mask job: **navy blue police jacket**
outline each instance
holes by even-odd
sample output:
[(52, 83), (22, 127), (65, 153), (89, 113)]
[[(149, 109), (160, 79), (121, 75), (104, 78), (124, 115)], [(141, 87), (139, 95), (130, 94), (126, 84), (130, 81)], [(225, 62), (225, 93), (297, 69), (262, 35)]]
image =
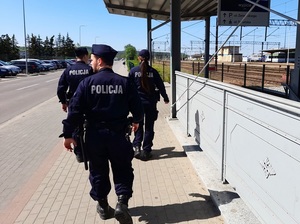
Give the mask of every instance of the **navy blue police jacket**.
[(140, 66), (136, 66), (131, 69), (128, 76), (134, 82), (141, 99), (143, 103), (157, 103), (158, 98), (156, 94), (155, 93), (155, 89), (158, 89), (160, 94), (163, 98), (165, 102), (169, 102), (169, 99), (163, 82), (157, 70), (150, 66), (148, 66), (148, 76), (150, 84), (151, 89), (151, 93), (150, 94), (148, 93), (142, 88), (141, 83), (141, 73)]
[(73, 95), (77, 88), (80, 82), (85, 78), (93, 73), (91, 66), (87, 65), (85, 62), (81, 61), (77, 61), (76, 63), (66, 68), (62, 74), (59, 80), (57, 90), (57, 95), (60, 103), (65, 104), (68, 98), (69, 100)]
[(74, 95), (71, 99), (67, 118), (63, 122), (63, 134), (65, 138), (70, 138), (74, 130), (77, 128), (84, 116), (88, 123), (88, 124), (95, 125), (99, 123), (105, 123), (118, 125), (118, 121), (126, 121), (130, 111), (133, 123), (139, 123), (143, 118), (144, 114), (142, 104), (136, 89), (130, 79), (115, 73), (109, 68), (103, 68), (97, 73), (84, 79), (79, 85)]

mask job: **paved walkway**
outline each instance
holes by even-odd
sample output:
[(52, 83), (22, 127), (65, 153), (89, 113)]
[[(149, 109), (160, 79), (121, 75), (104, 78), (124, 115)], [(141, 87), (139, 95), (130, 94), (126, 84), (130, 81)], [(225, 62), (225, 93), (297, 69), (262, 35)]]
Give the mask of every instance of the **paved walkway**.
[[(61, 120), (67, 115), (61, 111), (56, 98), (52, 98), (48, 101), (5, 123), (0, 126), (1, 155), (0, 172), (0, 224), (39, 224), (44, 223), (71, 224), (118, 223), (114, 218), (103, 222), (96, 212), (96, 202), (91, 199), (89, 195), (90, 185), (88, 179), (88, 171), (84, 170), (83, 164), (78, 164), (73, 154), (63, 150), (62, 140), (57, 138), (62, 129)], [(145, 162), (134, 159), (133, 164), (135, 177), (133, 196), (129, 203), (130, 210), (133, 217), (134, 223), (163, 224), (170, 223), (194, 223), (217, 224), (225, 223), (219, 211), (212, 202), (208, 191), (195, 170), (168, 124), (167, 117), (170, 113), (170, 106), (161, 102), (158, 104), (159, 116), (155, 128), (155, 136), (152, 160)], [(116, 197), (113, 189), (109, 196), (109, 202), (114, 208), (116, 201)], [(121, 67), (115, 71), (126, 73), (125, 69)], [(167, 86), (168, 92), (171, 87)]]

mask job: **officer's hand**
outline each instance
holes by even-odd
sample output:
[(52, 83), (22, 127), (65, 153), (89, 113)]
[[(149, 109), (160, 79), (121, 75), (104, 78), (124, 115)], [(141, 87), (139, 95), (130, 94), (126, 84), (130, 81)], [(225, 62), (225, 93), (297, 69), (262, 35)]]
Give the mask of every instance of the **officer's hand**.
[(62, 104), (62, 110), (65, 112), (67, 112), (68, 105), (66, 104)]
[(64, 146), (67, 150), (68, 151), (72, 152), (73, 151), (73, 147), (77, 146), (77, 145), (76, 141), (72, 138), (68, 138), (64, 139)]
[(139, 126), (139, 123), (132, 123), (132, 131), (135, 132), (136, 132)]
[(169, 103), (169, 100), (166, 100), (164, 101), (166, 105), (167, 104)]

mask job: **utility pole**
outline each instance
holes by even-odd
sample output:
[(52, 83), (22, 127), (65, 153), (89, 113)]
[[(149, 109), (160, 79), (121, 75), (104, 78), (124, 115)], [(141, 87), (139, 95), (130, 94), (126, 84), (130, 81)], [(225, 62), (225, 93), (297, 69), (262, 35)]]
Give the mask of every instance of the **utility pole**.
[(26, 28), (25, 13), (25, 5), (24, 0), (23, 1), (23, 15), (24, 29), (24, 33), (25, 49), (25, 59), (26, 73), (27, 76), (28, 72), (28, 63), (27, 48), (27, 43), (26, 36), (27, 36), (26, 32)]
[[(290, 93), (290, 99), (294, 100), (299, 101), (300, 97), (300, 76), (299, 78), (300, 72), (300, 26), (298, 23), (297, 27), (296, 40), (295, 57), (294, 70), (291, 75), (290, 87), (292, 91)], [(298, 20), (297, 18), (298, 22), (300, 18), (300, 7), (299, 9), (300, 4), (300, 0), (298, 0)]]

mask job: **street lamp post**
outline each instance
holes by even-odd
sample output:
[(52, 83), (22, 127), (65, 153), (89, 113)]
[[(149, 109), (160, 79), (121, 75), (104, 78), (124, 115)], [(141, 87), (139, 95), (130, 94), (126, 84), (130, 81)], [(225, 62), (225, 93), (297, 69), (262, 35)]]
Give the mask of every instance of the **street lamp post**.
[(79, 44), (81, 47), (81, 27), (85, 27), (87, 25), (80, 25), (79, 28)]
[(234, 64), (235, 60), (235, 37), (238, 35), (232, 35), (233, 39), (233, 57), (232, 61)]
[(26, 72), (26, 76), (28, 73), (28, 67), (27, 52), (27, 48), (26, 33), (26, 29), (25, 14), (25, 5), (24, 0), (23, 1), (23, 16), (24, 28), (24, 32), (25, 48), (25, 60)]
[(254, 53), (255, 49), (254, 51), (255, 39), (255, 31), (254, 29), (253, 42), (253, 55)]

